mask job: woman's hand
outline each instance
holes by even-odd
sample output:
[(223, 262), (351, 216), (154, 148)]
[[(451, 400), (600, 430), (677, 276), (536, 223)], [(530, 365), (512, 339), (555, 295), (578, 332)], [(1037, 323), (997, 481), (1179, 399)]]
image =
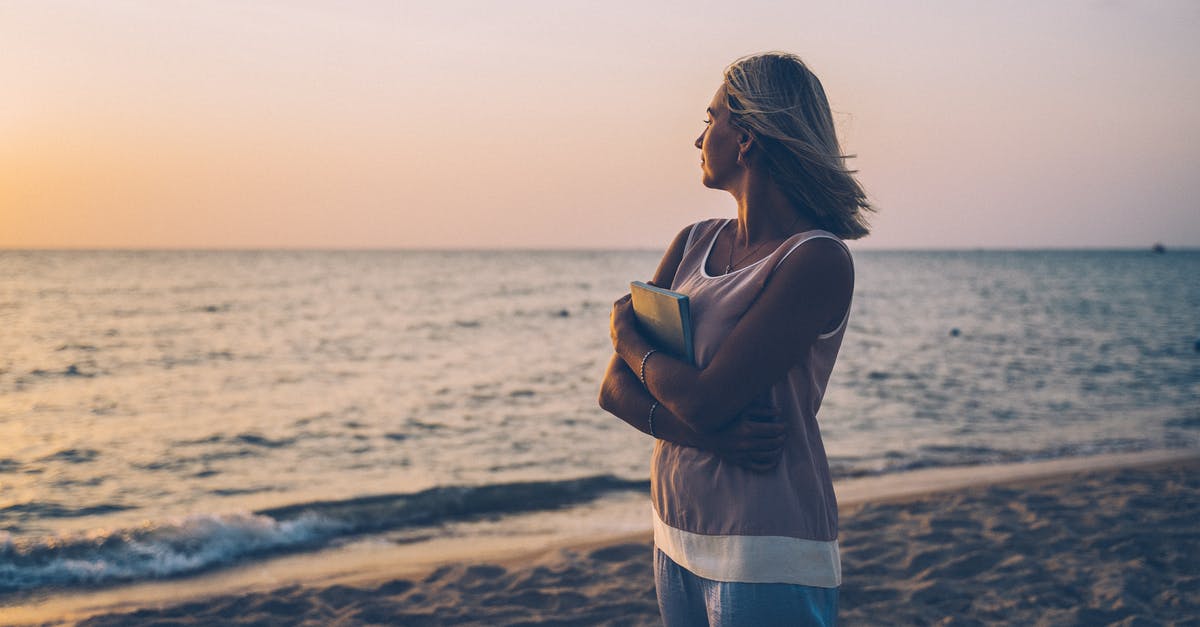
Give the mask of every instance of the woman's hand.
[(786, 425), (778, 420), (779, 412), (777, 408), (757, 404), (749, 407), (740, 414), (738, 418), (722, 429), (707, 435), (701, 447), (713, 451), (726, 460), (755, 472), (767, 472), (774, 469), (780, 462), (788, 429)]
[(632, 305), (630, 294), (626, 294), (614, 302), (613, 308), (610, 317), (610, 336), (615, 350), (620, 353), (620, 346), (633, 342), (640, 344), (646, 344), (638, 329), (636, 318)]

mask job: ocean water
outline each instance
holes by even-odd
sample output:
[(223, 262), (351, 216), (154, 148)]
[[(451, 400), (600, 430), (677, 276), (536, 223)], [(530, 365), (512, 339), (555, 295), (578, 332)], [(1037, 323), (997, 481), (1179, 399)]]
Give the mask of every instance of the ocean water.
[[(312, 550), (366, 535), (433, 529), (450, 521), (556, 509), (647, 486), (650, 441), (595, 406), (598, 383), (611, 351), (606, 322), (612, 301), (656, 267), (657, 252), (608, 252), (102, 252), (0, 251), (0, 599), (38, 591), (187, 574), (286, 552)], [(1200, 445), (1200, 251), (1024, 251), (1020, 252), (863, 252), (856, 254), (857, 284), (850, 326), (819, 421), (836, 478), (930, 468)]]

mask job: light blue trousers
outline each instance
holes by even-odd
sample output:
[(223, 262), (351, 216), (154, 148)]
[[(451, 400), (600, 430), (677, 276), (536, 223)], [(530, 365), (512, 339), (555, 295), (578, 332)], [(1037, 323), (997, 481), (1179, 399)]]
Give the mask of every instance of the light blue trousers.
[(680, 566), (656, 548), (654, 554), (655, 580), (660, 611), (666, 627), (687, 627), (706, 626), (713, 627), (832, 626), (836, 624), (838, 593), (837, 588), (825, 588), (788, 584), (764, 584), (715, 581), (698, 576)]

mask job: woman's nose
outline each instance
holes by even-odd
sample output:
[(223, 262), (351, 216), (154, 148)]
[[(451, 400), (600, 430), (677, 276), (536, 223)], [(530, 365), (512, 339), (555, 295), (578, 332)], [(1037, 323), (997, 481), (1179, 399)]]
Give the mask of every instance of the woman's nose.
[(702, 143), (704, 135), (703, 131), (696, 139), (694, 143), (694, 145), (697, 149), (701, 149), (702, 147)]

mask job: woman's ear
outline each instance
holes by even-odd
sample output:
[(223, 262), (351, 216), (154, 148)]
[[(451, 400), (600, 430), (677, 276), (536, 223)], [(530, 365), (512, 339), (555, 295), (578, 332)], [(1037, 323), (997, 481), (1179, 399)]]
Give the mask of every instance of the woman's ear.
[(751, 150), (754, 146), (753, 136), (749, 133), (743, 132), (739, 135), (738, 142), (739, 149), (737, 162), (742, 165), (747, 165), (748, 156)]

